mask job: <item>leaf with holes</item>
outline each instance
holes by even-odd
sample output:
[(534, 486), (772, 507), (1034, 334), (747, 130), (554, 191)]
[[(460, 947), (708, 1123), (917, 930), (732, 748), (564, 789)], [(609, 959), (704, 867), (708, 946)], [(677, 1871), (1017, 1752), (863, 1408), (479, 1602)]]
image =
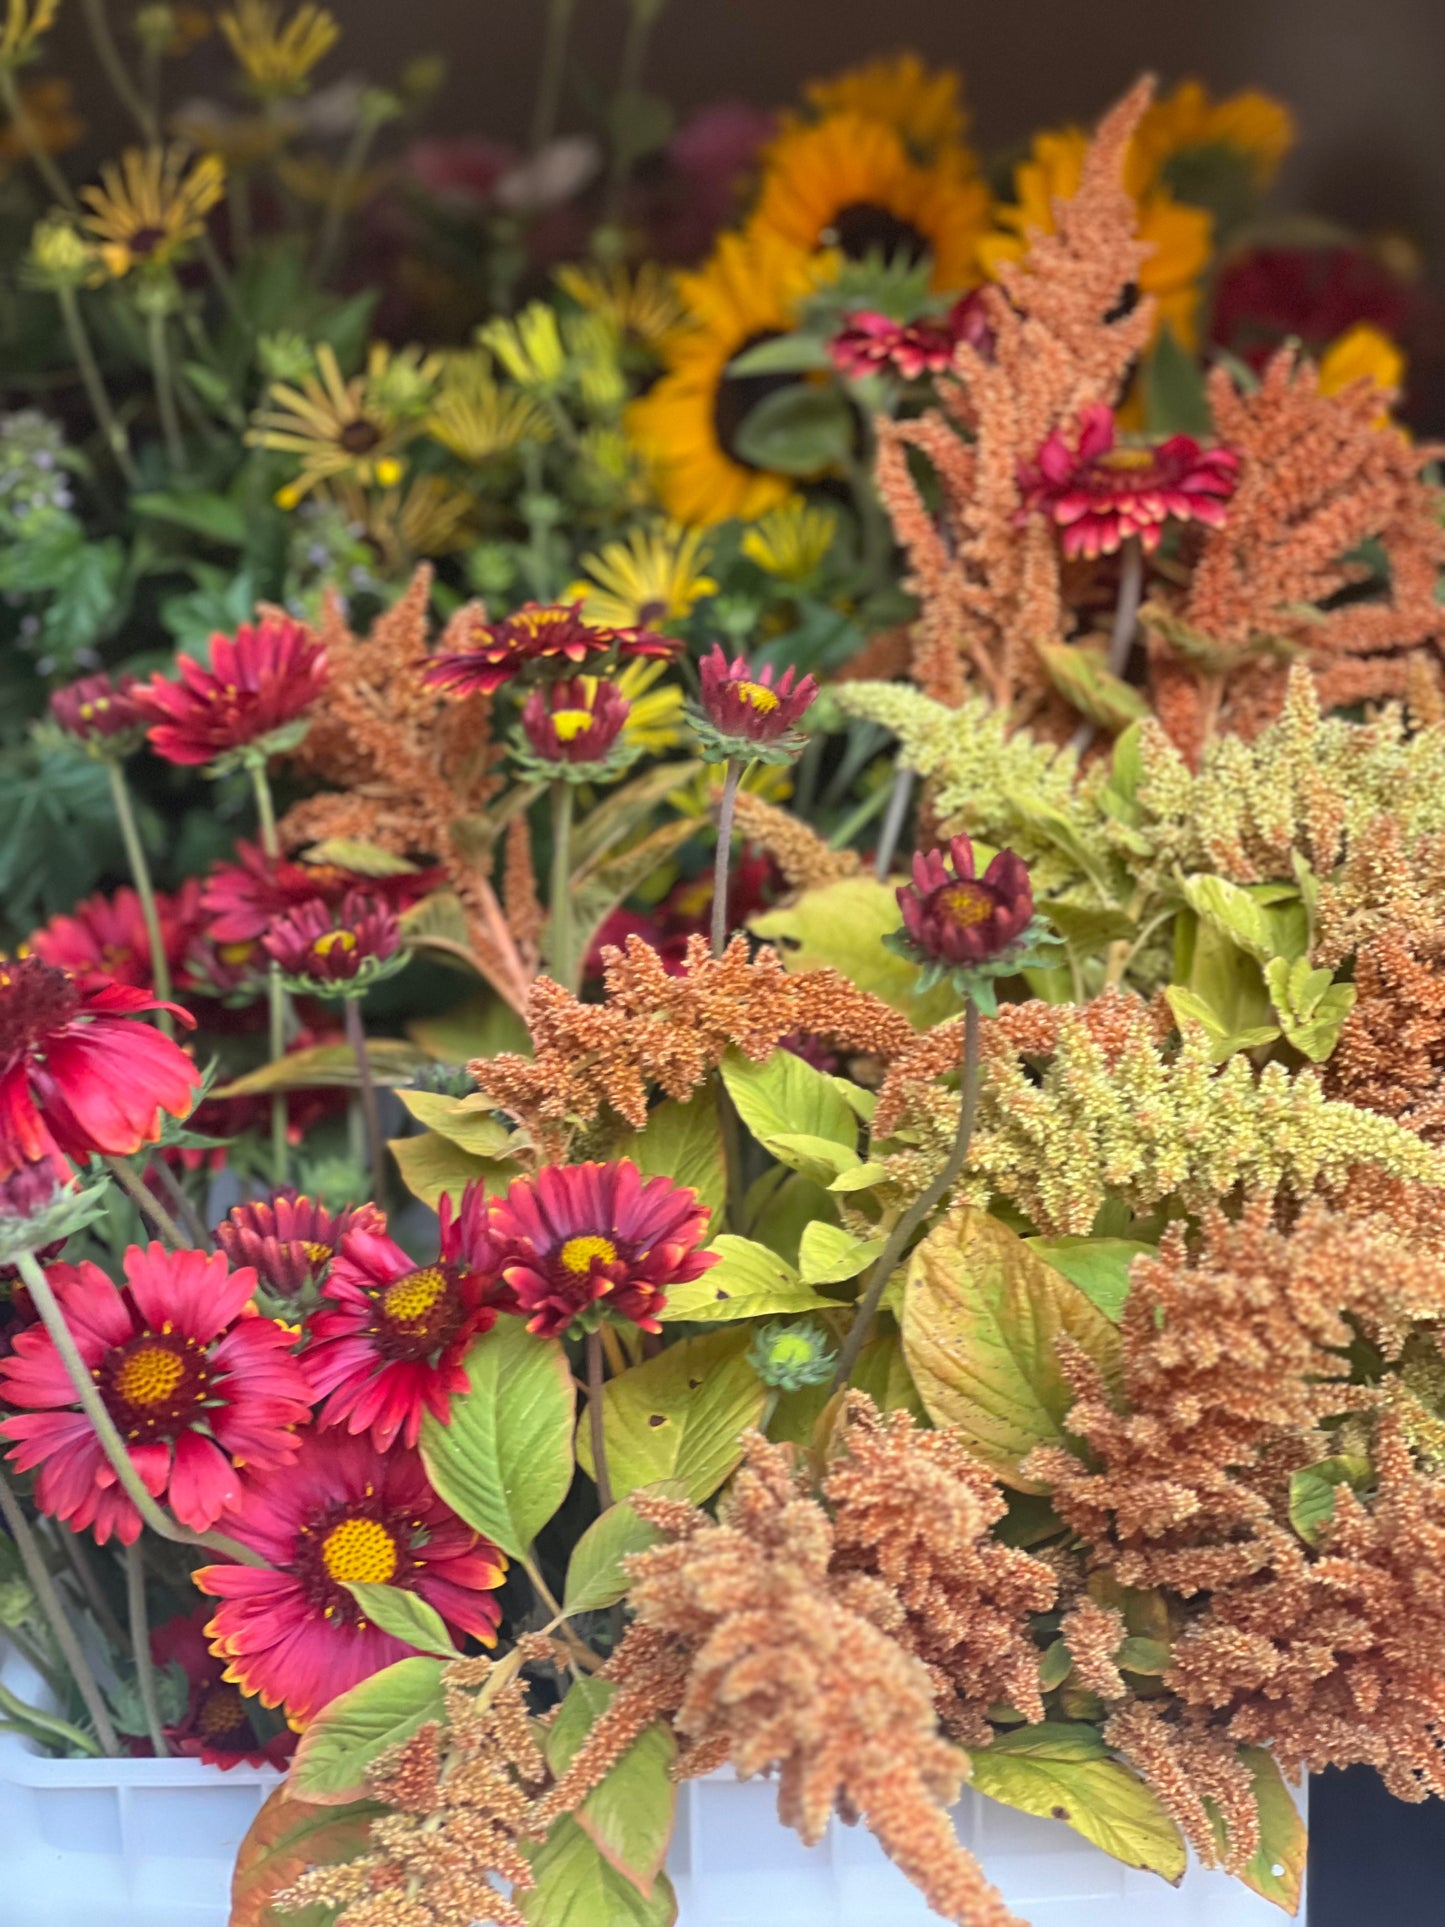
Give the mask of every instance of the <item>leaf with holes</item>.
[(442, 1678), (445, 1662), (433, 1657), (405, 1658), (364, 1680), (330, 1703), (303, 1732), (287, 1782), (297, 1795), (318, 1804), (340, 1804), (351, 1800), (364, 1789), (367, 1769), (380, 1754), (403, 1743), (428, 1721), (442, 1719), (445, 1711)]
[(825, 1307), (839, 1302), (820, 1297), (810, 1284), (802, 1283), (795, 1269), (765, 1245), (723, 1233), (710, 1248), (720, 1254), (720, 1261), (696, 1280), (675, 1287), (668, 1294), (666, 1307), (660, 1315), (663, 1322), (727, 1322), (750, 1317), (787, 1315)]
[[(619, 1497), (658, 1480), (677, 1479), (694, 1504), (707, 1499), (733, 1471), (741, 1458), (740, 1434), (760, 1421), (768, 1394), (745, 1356), (750, 1340), (748, 1332), (727, 1330), (686, 1339), (609, 1381), (603, 1392), (604, 1439), (614, 1494)], [(578, 1429), (577, 1458), (585, 1471), (593, 1473), (589, 1421), (584, 1413)]]

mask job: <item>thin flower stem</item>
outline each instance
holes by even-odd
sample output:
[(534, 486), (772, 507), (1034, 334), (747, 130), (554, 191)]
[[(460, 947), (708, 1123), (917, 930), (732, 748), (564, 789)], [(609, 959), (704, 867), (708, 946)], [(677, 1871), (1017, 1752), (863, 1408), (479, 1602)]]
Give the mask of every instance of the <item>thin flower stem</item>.
[(105, 1156), (104, 1161), (116, 1180), (143, 1216), (174, 1249), (188, 1248), (190, 1242), (170, 1214), (124, 1158)]
[(158, 308), (152, 308), (147, 315), (147, 340), (157, 406), (169, 462), (175, 470), (185, 470), (186, 451), (177, 407), (169, 345), (166, 315)]
[(208, 1243), (207, 1228), (198, 1210), (165, 1159), (157, 1157), (151, 1167), (159, 1178), (175, 1210), (176, 1222), (182, 1226), (187, 1234), (187, 1243), (201, 1247)]
[(58, 1522), (53, 1522), (56, 1537), (72, 1570), (87, 1608), (108, 1640), (116, 1647), (124, 1645), (124, 1633), (101, 1589), (90, 1562), (83, 1537)]
[[(211, 234), (207, 231), (198, 239), (198, 250), (214, 285), (231, 318), (248, 336), (254, 333), (254, 329), (231, 275), (227, 269)], [(238, 232), (239, 225), (235, 220), (236, 190), (234, 185), (230, 188), (229, 199), (233, 215), (233, 234)]]
[(129, 1452), (80, 1353), (64, 1315), (42, 1267), (31, 1252), (18, 1253), (16, 1262), (33, 1302), (69, 1376), (77, 1397), (119, 1482), (148, 1528), (172, 1543), (204, 1547), (249, 1567), (265, 1568), (267, 1564), (255, 1551), (216, 1531), (196, 1532), (177, 1523), (157, 1504), (137, 1472)]
[(148, 1736), (157, 1757), (169, 1757), (170, 1749), (164, 1736), (159, 1715), (146, 1600), (144, 1570), (138, 1545), (133, 1544), (125, 1548), (127, 1604), (132, 1652), (136, 1669), (141, 1703)]
[[(281, 853), (273, 800), (264, 761), (257, 761), (250, 766), (263, 850), (270, 862), (279, 862)], [(275, 1065), (285, 1054), (287, 1019), (287, 998), (279, 964), (273, 960), (270, 967), (268, 989), (270, 1060)], [(278, 1189), (286, 1184), (289, 1152), (287, 1140), (287, 1106), (285, 1092), (272, 1092), (271, 1113), (272, 1135), (272, 1182)]]
[(570, 31), (576, 0), (550, 0), (547, 11), (545, 35), (531, 134), (531, 150), (535, 152), (546, 146), (555, 135), (560, 112)]
[[(155, 995), (162, 1002), (171, 1001), (172, 989), (169, 968), (153, 884), (121, 759), (109, 755), (105, 760), (113, 804), (135, 890), (139, 901), (149, 949)], [(167, 1036), (174, 1037), (174, 1022), (168, 1010), (157, 1013), (159, 1026)]]
[(385, 1146), (382, 1133), (376, 1087), (372, 1074), (358, 998), (347, 996), (343, 1001), (345, 1031), (357, 1068), (361, 1108), (365, 1130), (368, 1163), (371, 1175), (374, 1196), (380, 1198), (385, 1182)]
[(727, 943), (729, 878), (735, 804), (744, 765), (731, 757), (726, 762), (723, 788), (719, 807), (711, 924), (711, 947), (714, 958), (722, 956)]
[(98, 60), (119, 100), (136, 122), (147, 142), (158, 142), (160, 132), (157, 119), (124, 63), (106, 17), (106, 0), (82, 0), (82, 6)]
[(141, 479), (132, 454), (128, 436), (111, 403), (84, 324), (76, 289), (61, 284), (55, 291), (72, 352), (93, 414), (125, 480), (131, 488), (140, 488)]
[(571, 838), (574, 804), (574, 785), (559, 778), (552, 784), (552, 816), (553, 844), (550, 897), (551, 974), (558, 983), (570, 990), (575, 988), (579, 960), (574, 956), (575, 942), (571, 894)]
[(625, 109), (640, 93), (648, 46), (652, 30), (666, 0), (629, 0), (629, 20), (619, 64), (611, 138), (611, 158), (604, 219), (608, 224), (621, 220), (625, 193), (635, 157), (630, 141), (622, 137), (625, 121), (617, 109)]
[(354, 131), (333, 184), (318, 244), (313, 274), (318, 285), (323, 285), (336, 265), (340, 252), (350, 200), (360, 178), (381, 123), (372, 116), (364, 114)]
[(594, 1462), (594, 1478), (600, 1508), (605, 1511), (611, 1507), (613, 1499), (606, 1454), (603, 1400), (604, 1362), (600, 1333), (592, 1331), (586, 1335), (585, 1348), (587, 1375), (589, 1432)]
[[(1143, 588), (1143, 552), (1138, 536), (1125, 538), (1120, 551), (1120, 583), (1107, 659), (1107, 672), (1116, 677), (1122, 677), (1127, 666), (1135, 635)], [(1098, 727), (1086, 719), (1076, 730), (1068, 746), (1081, 755), (1091, 745)]]
[(26, 112), (15, 78), (13, 68), (8, 64), (0, 62), (0, 95), (15, 133), (30, 160), (57, 201), (71, 214), (79, 214), (79, 205), (70, 184), (38, 138)]
[(0, 1470), (0, 1515), (14, 1542), (28, 1581), (94, 1726), (101, 1747), (107, 1756), (119, 1757), (121, 1749), (101, 1692), (65, 1611), (33, 1531), (7, 1478)]
[(874, 874), (877, 881), (885, 881), (888, 876), (910, 805), (916, 773), (907, 765), (900, 765), (896, 772), (876, 850)]
[[(101, 1748), (94, 1739), (64, 1720), (33, 1707), (0, 1685), (0, 1714), (15, 1727), (42, 1734), (55, 1743), (63, 1744), (74, 1754), (92, 1758), (103, 1757)], [(10, 1630), (6, 1636), (24, 1653), (26, 1644)], [(34, 1665), (33, 1655), (26, 1655)]]
[(832, 1385), (834, 1391), (847, 1384), (874, 1324), (878, 1308), (895, 1267), (908, 1248), (916, 1230), (923, 1225), (937, 1205), (949, 1195), (964, 1170), (972, 1132), (980, 1084), (979, 1015), (976, 1003), (969, 997), (965, 1007), (965, 1034), (959, 1123), (953, 1147), (944, 1169), (899, 1219), (875, 1265), (841, 1351)]

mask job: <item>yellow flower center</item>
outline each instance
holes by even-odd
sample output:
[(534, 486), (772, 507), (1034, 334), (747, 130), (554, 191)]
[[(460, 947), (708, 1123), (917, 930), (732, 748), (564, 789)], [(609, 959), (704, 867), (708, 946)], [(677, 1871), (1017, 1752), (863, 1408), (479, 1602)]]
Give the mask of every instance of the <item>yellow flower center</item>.
[(945, 891), (940, 901), (946, 914), (956, 926), (969, 927), (987, 920), (994, 910), (992, 899), (974, 884), (964, 881)]
[(739, 682), (736, 686), (738, 696), (741, 700), (761, 713), (766, 714), (778, 708), (779, 698), (775, 691), (766, 685), (759, 682), (749, 680)]
[(440, 1267), (427, 1267), (408, 1274), (390, 1286), (385, 1293), (382, 1302), (385, 1316), (394, 1323), (415, 1324), (423, 1320), (447, 1290), (447, 1279)]
[(219, 1686), (208, 1693), (199, 1711), (197, 1723), (203, 1735), (210, 1739), (222, 1739), (240, 1732), (248, 1723), (243, 1699), (238, 1690), (231, 1686)]
[(163, 1404), (174, 1395), (185, 1373), (184, 1361), (168, 1348), (158, 1345), (142, 1345), (127, 1358), (116, 1375), (115, 1390), (129, 1404), (140, 1406)]
[(218, 946), (218, 956), (223, 963), (231, 967), (238, 967), (249, 960), (255, 947), (251, 941), (223, 944)]
[(386, 1583), (393, 1578), (399, 1563), (397, 1545), (392, 1535), (380, 1522), (365, 1518), (349, 1518), (337, 1525), (327, 1536), (322, 1546), (322, 1559), (328, 1574), (339, 1586), (354, 1583)]
[(593, 721), (593, 711), (586, 709), (557, 709), (551, 712), (552, 725), (560, 742), (569, 743), (590, 731)]
[(1149, 468), (1153, 461), (1152, 453), (1149, 449), (1128, 447), (1116, 447), (1098, 458), (1101, 466), (1117, 470), (1140, 470)]
[(333, 1255), (333, 1247), (319, 1242), (308, 1241), (303, 1243), (303, 1249), (310, 1262), (314, 1264), (320, 1264), (330, 1259)]
[(593, 1234), (571, 1238), (563, 1246), (560, 1253), (560, 1262), (565, 1270), (577, 1276), (585, 1275), (596, 1261), (605, 1264), (615, 1263), (618, 1254), (612, 1242), (605, 1237)]
[(318, 938), (312, 948), (316, 955), (323, 958), (336, 948), (349, 952), (356, 948), (357, 939), (354, 933), (345, 929), (336, 929)]

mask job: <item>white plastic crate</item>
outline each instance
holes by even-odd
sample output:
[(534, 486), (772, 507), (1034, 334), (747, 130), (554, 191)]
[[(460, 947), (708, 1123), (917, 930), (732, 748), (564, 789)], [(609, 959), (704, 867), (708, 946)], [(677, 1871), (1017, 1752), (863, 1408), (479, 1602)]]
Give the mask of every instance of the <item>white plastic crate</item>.
[[(193, 1760), (60, 1760), (47, 1757), (13, 1734), (0, 1734), (0, 1927), (227, 1927), (230, 1875), (238, 1844), (278, 1776), (269, 1769), (217, 1770)], [(668, 1864), (680, 1901), (679, 1927), (938, 1927), (938, 1919), (864, 1831), (833, 1823), (820, 1846), (808, 1850), (776, 1820), (774, 1786), (719, 1773), (680, 1787), (677, 1831)], [(1283, 1927), (1284, 1915), (1230, 1878), (1193, 1867), (1180, 1890), (1118, 1865), (1060, 1823), (1035, 1819), (969, 1794), (957, 1812), (958, 1830), (1017, 1913), (1033, 1927)], [(0, 1676), (15, 1693), (37, 1702), (35, 1675), (11, 1653)]]

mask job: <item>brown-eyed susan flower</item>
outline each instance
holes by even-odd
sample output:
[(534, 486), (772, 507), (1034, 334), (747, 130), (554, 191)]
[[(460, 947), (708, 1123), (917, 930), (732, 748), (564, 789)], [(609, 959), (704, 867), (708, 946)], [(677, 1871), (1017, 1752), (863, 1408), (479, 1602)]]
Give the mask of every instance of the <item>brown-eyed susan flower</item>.
[[(1366, 322), (1358, 322), (1330, 342), (1318, 358), (1318, 391), (1323, 395), (1337, 394), (1358, 381), (1369, 381), (1386, 395), (1395, 396), (1403, 387), (1406, 370), (1406, 357), (1396, 342), (1382, 330)], [(1381, 411), (1379, 426), (1388, 423), (1388, 411)]]
[(266, 98), (304, 93), (311, 71), (335, 43), (341, 30), (329, 10), (314, 4), (302, 4), (286, 19), (276, 0), (236, 0), (233, 8), (219, 16), (218, 24), (254, 92)]
[(637, 627), (653, 628), (685, 621), (699, 601), (716, 593), (719, 584), (704, 572), (710, 549), (703, 531), (667, 524), (633, 528), (626, 539), (607, 543), (599, 552), (583, 555), (581, 565), (587, 575), (569, 586), (566, 599), (580, 601), (587, 620), (621, 629)]
[(346, 1234), (353, 1229), (385, 1232), (385, 1218), (371, 1203), (335, 1212), (306, 1196), (283, 1190), (268, 1198), (240, 1203), (215, 1227), (214, 1239), (233, 1265), (252, 1268), (262, 1288), (276, 1299), (293, 1301), (306, 1295), (323, 1280)]
[(338, 906), (316, 897), (277, 920), (262, 936), (262, 946), (279, 967), (285, 980), (299, 995), (357, 997), (406, 964), (397, 916), (387, 905), (368, 895), (353, 891)]
[(818, 684), (810, 674), (795, 680), (796, 671), (789, 665), (775, 682), (771, 664), (754, 671), (743, 657), (730, 662), (720, 645), (716, 645), (700, 664), (701, 706), (691, 714), (705, 760), (792, 762), (806, 742), (796, 726), (818, 693)]
[(302, 1726), (334, 1698), (412, 1651), (404, 1642), (367, 1620), (348, 1587), (356, 1581), (392, 1585), (415, 1593), (438, 1611), (455, 1633), (493, 1644), (501, 1613), (493, 1592), (506, 1575), (506, 1556), (455, 1516), (432, 1491), (417, 1453), (395, 1449), (383, 1454), (369, 1441), (334, 1429), (306, 1433), (297, 1462), (281, 1474), (249, 1478), (239, 1504), (227, 1517), (227, 1532), (262, 1555), (264, 1567), (216, 1563), (192, 1574), (197, 1587), (220, 1602), (206, 1629), (214, 1649), (227, 1658), (225, 1678), (271, 1707), (282, 1705), (292, 1723)]
[(1061, 529), (1064, 554), (1091, 558), (1116, 552), (1124, 542), (1134, 537), (1146, 552), (1157, 550), (1167, 522), (1198, 522), (1216, 529), (1224, 524), (1227, 503), (1237, 483), (1238, 458), (1227, 448), (1203, 449), (1193, 438), (1179, 434), (1153, 447), (1119, 444), (1113, 412), (1104, 404), (1090, 404), (1080, 412), (1076, 437), (1071, 441), (1060, 428), (1051, 432), (1035, 461), (1020, 472), (1021, 518), (1042, 512)]
[(547, 442), (553, 437), (553, 426), (542, 405), (532, 396), (499, 383), (492, 374), (490, 357), (483, 354), (461, 354), (450, 357), (426, 422), (426, 433), (465, 463), (479, 467), (512, 454), (524, 443)]
[(143, 686), (137, 677), (123, 673), (116, 678), (99, 671), (53, 692), (48, 702), (51, 719), (71, 737), (91, 748), (99, 747), (112, 754), (124, 754), (141, 745), (147, 722), (133, 700), (133, 692)]
[(439, 359), (412, 348), (396, 351), (380, 341), (371, 345), (363, 372), (344, 379), (334, 349), (324, 341), (315, 349), (315, 371), (295, 383), (274, 381), (268, 392), (268, 407), (257, 412), (246, 438), (249, 444), (296, 457), (300, 467), (295, 480), (287, 486), (285, 506), (293, 506), (322, 480), (353, 482), (364, 488), (393, 486), (403, 479), (405, 449), (422, 433), (441, 366)]
[(655, 1332), (668, 1288), (700, 1277), (718, 1255), (699, 1249), (710, 1216), (693, 1191), (660, 1176), (644, 1180), (635, 1164), (626, 1161), (543, 1167), (535, 1176), (514, 1180), (504, 1197), (492, 1201), (489, 1230), (496, 1247), (495, 1261), (532, 1333), (551, 1337), (573, 1329), (594, 1329), (606, 1313)]
[(952, 68), (930, 69), (916, 52), (907, 51), (874, 60), (806, 84), (804, 93), (809, 105), (822, 116), (849, 112), (892, 128), (916, 157), (926, 159), (960, 144), (967, 128), (960, 73)]
[(326, 652), (304, 625), (282, 616), (266, 616), (258, 625), (241, 625), (234, 638), (212, 637), (209, 668), (184, 653), (176, 658), (179, 679), (173, 682), (158, 674), (135, 689), (131, 700), (149, 725), (148, 738), (154, 750), (169, 761), (185, 765), (212, 764), (231, 753), (242, 751), (264, 756), (299, 740), (294, 728), (326, 686)]
[(785, 583), (798, 584), (808, 580), (819, 568), (832, 546), (839, 525), (835, 510), (809, 503), (800, 494), (776, 506), (744, 531), (739, 544), (741, 553), (766, 573)]
[(631, 704), (612, 682), (592, 677), (576, 677), (532, 688), (522, 708), (516, 750), (517, 760), (526, 773), (544, 780), (559, 778), (576, 782), (601, 782), (618, 777), (640, 752), (636, 744), (622, 739)]
[(1056, 941), (1036, 912), (1027, 867), (1013, 851), (1000, 850), (979, 877), (971, 839), (959, 835), (943, 850), (914, 853), (912, 881), (896, 890), (904, 927), (884, 938), (885, 945), (922, 967), (917, 989), (923, 991), (947, 976), (988, 1015), (997, 1008), (993, 979), (1045, 960)]
[(677, 328), (685, 324), (686, 313), (677, 291), (675, 275), (655, 262), (645, 262), (633, 270), (618, 262), (607, 267), (567, 264), (555, 269), (553, 278), (560, 289), (584, 311), (601, 315), (613, 326), (619, 338), (654, 350)]
[(952, 365), (956, 348), (964, 341), (986, 355), (992, 352), (992, 334), (977, 291), (961, 298), (942, 316), (926, 316), (906, 324), (873, 309), (846, 314), (841, 328), (829, 343), (829, 353), (838, 372), (855, 379), (882, 372), (891, 372), (911, 381), (944, 371)]
[(646, 628), (613, 629), (586, 621), (579, 602), (560, 604), (527, 604), (505, 619), (489, 623), (474, 604), (454, 617), (443, 640), (463, 644), (435, 655), (422, 673), (425, 686), (456, 697), (493, 692), (513, 679), (569, 676), (580, 670), (596, 671), (609, 661), (652, 657), (669, 659), (677, 653), (679, 643)]
[(167, 265), (205, 231), (206, 216), (224, 195), (225, 167), (219, 156), (208, 154), (192, 159), (186, 147), (129, 148), (118, 162), (102, 167), (100, 185), (83, 188), (79, 197), (89, 210), (83, 223), (96, 238), (98, 256), (113, 278), (122, 278), (133, 270)]

